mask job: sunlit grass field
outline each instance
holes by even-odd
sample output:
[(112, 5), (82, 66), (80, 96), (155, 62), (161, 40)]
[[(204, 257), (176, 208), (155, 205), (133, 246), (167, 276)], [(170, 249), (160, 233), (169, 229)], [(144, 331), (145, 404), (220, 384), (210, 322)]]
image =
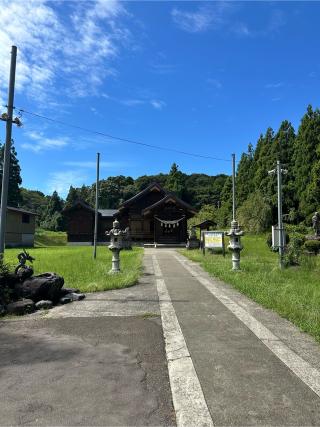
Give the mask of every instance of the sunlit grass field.
[(320, 257), (312, 257), (306, 256), (302, 257), (301, 265), (280, 270), (278, 266), (278, 255), (269, 250), (266, 244), (266, 236), (257, 236), (249, 235), (242, 238), (244, 248), (241, 254), (241, 272), (232, 272), (231, 267), (231, 255), (227, 252), (225, 259), (222, 255), (213, 255), (207, 252), (205, 256), (198, 250), (181, 250), (180, 252), (192, 260), (200, 263), (202, 267), (212, 275), (232, 285), (241, 292), (260, 304), (277, 312), (283, 317), (291, 321), (304, 331), (310, 333), (320, 342)]
[[(121, 273), (115, 275), (107, 274), (111, 268), (111, 253), (106, 246), (97, 246), (97, 259), (93, 260), (92, 254), (93, 250), (92, 247), (82, 246), (51, 246), (49, 247), (31, 248), (27, 251), (36, 259), (33, 264), (35, 274), (39, 274), (45, 272), (54, 272), (64, 277), (66, 287), (74, 287), (79, 289), (83, 292), (93, 292), (128, 287), (136, 284), (141, 274), (142, 266), (143, 248), (135, 248), (130, 251), (123, 250), (121, 253)], [(22, 249), (5, 249), (5, 261), (9, 263), (13, 266), (17, 264), (17, 255)]]

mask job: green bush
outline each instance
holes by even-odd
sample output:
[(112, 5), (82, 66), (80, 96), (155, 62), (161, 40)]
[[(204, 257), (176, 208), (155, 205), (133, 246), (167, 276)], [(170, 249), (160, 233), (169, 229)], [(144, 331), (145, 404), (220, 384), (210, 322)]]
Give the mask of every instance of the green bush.
[(286, 231), (290, 234), (294, 233), (298, 233), (304, 235), (310, 234), (311, 230), (311, 229), (303, 224), (293, 225), (295, 224), (285, 224)]
[(315, 254), (319, 254), (318, 253), (320, 249), (320, 241), (316, 240), (307, 240), (304, 245), (305, 249), (309, 252), (311, 252)]
[(265, 231), (270, 227), (272, 218), (272, 214), (270, 205), (266, 202), (262, 194), (258, 191), (251, 194), (245, 202), (239, 208), (237, 213), (239, 222), (243, 227), (247, 231), (254, 233), (259, 233)]
[(284, 264), (286, 267), (298, 265), (300, 264), (300, 259), (302, 251), (302, 247), (303, 243), (300, 237), (293, 237), (290, 241), (285, 250), (284, 257)]

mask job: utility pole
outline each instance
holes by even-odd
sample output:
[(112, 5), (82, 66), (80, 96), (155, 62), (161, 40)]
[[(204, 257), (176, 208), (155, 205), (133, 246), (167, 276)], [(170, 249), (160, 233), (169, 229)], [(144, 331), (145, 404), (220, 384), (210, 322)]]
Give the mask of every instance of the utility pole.
[(16, 67), (17, 46), (12, 46), (10, 71), (9, 86), (8, 97), (7, 112), (6, 116), (2, 120), (6, 120), (6, 137), (4, 149), (3, 176), (2, 177), (1, 203), (0, 216), (0, 256), (4, 254), (5, 244), (6, 221), (7, 211), (8, 190), (9, 180), (9, 174), (11, 151), (12, 128), (13, 118), (15, 77)]
[(232, 191), (233, 209), (233, 221), (235, 221), (236, 215), (236, 207), (235, 190), (235, 154), (232, 154)]
[(277, 160), (277, 168), (267, 172), (271, 175), (277, 174), (277, 181), (278, 215), (278, 222), (279, 244), (279, 265), (281, 270), (284, 267), (283, 262), (283, 257), (285, 244), (284, 233), (283, 223), (282, 204), (282, 173), (285, 174), (287, 173), (287, 170), (281, 168), (281, 160)]
[(100, 157), (100, 153), (97, 153), (97, 157), (96, 174), (96, 180), (95, 209), (95, 215), (94, 234), (94, 245), (93, 258), (96, 259), (97, 246), (98, 228), (98, 217), (99, 197), (99, 175)]
[(226, 233), (230, 238), (228, 248), (232, 253), (232, 271), (240, 271), (240, 252), (243, 248), (241, 244), (241, 237), (244, 233), (240, 228), (238, 223), (236, 219), (236, 201), (235, 192), (236, 194), (235, 187), (235, 154), (232, 154), (232, 216), (231, 227), (228, 233)]

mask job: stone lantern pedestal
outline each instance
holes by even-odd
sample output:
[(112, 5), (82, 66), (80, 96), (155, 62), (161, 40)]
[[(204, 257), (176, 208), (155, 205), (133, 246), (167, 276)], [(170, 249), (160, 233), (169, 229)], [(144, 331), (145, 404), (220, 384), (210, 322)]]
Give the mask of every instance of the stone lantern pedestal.
[(108, 233), (108, 230), (105, 234), (110, 237), (110, 244), (108, 247), (112, 254), (112, 267), (109, 273), (116, 274), (121, 272), (120, 267), (120, 252), (124, 247), (125, 236), (127, 235), (128, 231), (127, 229), (123, 231), (120, 228), (120, 224), (117, 219), (113, 223), (113, 227)]
[(235, 219), (231, 223), (231, 228), (227, 234), (230, 238), (228, 249), (233, 252), (232, 253), (232, 270), (236, 271), (240, 270), (240, 251), (243, 249), (240, 238), (244, 233), (240, 228), (238, 223)]

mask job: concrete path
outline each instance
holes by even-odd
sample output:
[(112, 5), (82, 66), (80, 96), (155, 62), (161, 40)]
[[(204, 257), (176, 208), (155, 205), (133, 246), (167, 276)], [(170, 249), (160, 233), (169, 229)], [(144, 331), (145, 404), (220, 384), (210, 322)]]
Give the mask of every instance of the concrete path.
[(131, 288), (89, 295), (86, 300), (55, 308), (45, 315), (31, 315), (8, 321), (0, 321), (0, 425), (75, 426), (165, 426), (175, 425), (175, 416), (169, 382), (157, 293), (155, 286), (151, 261), (145, 260), (145, 273), (139, 285)]
[(143, 277), (138, 285), (127, 289), (91, 294), (83, 301), (55, 308), (44, 314), (30, 315), (20, 319), (0, 322), (0, 425), (17, 425), (62, 426), (66, 425), (101, 426), (171, 426), (186, 427), (263, 425), (274, 426), (298, 426), (320, 425), (320, 347), (314, 340), (274, 313), (259, 306), (229, 286), (211, 278), (198, 266), (172, 250), (147, 248), (145, 252)]
[[(265, 310), (230, 287), (209, 277), (201, 268), (173, 251), (148, 249), (145, 256), (152, 258), (157, 279), (163, 325), (165, 335), (170, 378), (178, 425), (188, 425), (186, 418), (192, 419), (199, 407), (199, 398), (210, 414), (211, 420), (205, 417), (198, 425), (282, 425), (293, 426), (320, 425), (320, 385), (319, 376), (320, 348), (311, 338), (300, 332), (291, 324), (270, 311)], [(184, 396), (183, 386), (188, 382), (201, 384), (200, 393), (197, 384), (193, 391)], [(185, 364), (189, 357), (194, 368), (188, 371), (181, 369), (180, 380), (178, 363)], [(182, 398), (189, 399), (188, 406), (180, 402)], [(196, 405), (192, 406), (192, 395), (194, 391)], [(172, 304), (173, 314), (168, 307), (168, 300)], [(175, 366), (171, 373), (170, 364), (174, 360)], [(184, 339), (179, 336), (179, 328)], [(168, 299), (166, 304), (163, 295)], [(177, 358), (174, 351), (178, 352)]]

